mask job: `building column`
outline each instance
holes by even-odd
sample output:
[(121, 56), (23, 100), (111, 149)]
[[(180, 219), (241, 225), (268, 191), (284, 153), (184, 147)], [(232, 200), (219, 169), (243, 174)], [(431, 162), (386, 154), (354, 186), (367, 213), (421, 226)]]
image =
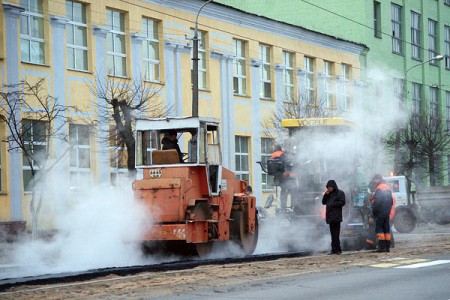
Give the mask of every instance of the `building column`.
[[(108, 113), (107, 104), (101, 101), (105, 101), (99, 98), (97, 101), (99, 122), (98, 139), (97, 143), (98, 147), (98, 181), (100, 185), (110, 185), (109, 164), (108, 134), (109, 131), (108, 122)], [(93, 25), (93, 33), (95, 37), (95, 51), (96, 63), (95, 68), (97, 75), (97, 88), (99, 91), (101, 86), (105, 87), (107, 78), (106, 61), (106, 51), (105, 44), (107, 33), (110, 31), (104, 27)]]
[(165, 88), (167, 105), (169, 109), (169, 116), (183, 116), (182, 80), (182, 76), (181, 72), (182, 68), (181, 61), (181, 53), (190, 53), (190, 47), (186, 46), (185, 44), (172, 42), (173, 41), (164, 41), (165, 75), (166, 79), (165, 82), (166, 90)]
[(234, 56), (215, 50), (211, 50), (211, 59), (219, 60), (220, 66), (220, 94), (221, 116), (221, 134), (222, 156), (222, 163), (225, 168), (231, 169), (231, 162), (234, 161), (234, 143), (230, 142), (235, 139), (233, 134), (234, 130), (234, 112), (232, 108), (233, 86), (233, 66), (232, 64)]
[(261, 187), (262, 185), (262, 179), (260, 174), (261, 166), (255, 162), (261, 160), (261, 116), (260, 83), (260, 68), (262, 64), (261, 60), (250, 59), (251, 72), (250, 70), (252, 81), (251, 79), (252, 92), (251, 96), (252, 114), (252, 138), (253, 142), (252, 153), (252, 162), (250, 162), (251, 170), (253, 174), (253, 192), (257, 200), (257, 205), (261, 205), (262, 198), (263, 196)]
[[(3, 9), (5, 17), (5, 31), (4, 33), (6, 45), (6, 51), (5, 55), (6, 59), (6, 63), (7, 85), (19, 84), (19, 56), (20, 50), (19, 46), (20, 40), (18, 40), (19, 32), (18, 20), (20, 13), (25, 10), (22, 8), (11, 4), (3, 3)], [(10, 217), (11, 221), (19, 221), (23, 220), (22, 209), (23, 192), (22, 153), (16, 142), (10, 142), (10, 148), (15, 149), (8, 152), (9, 170), (10, 184), (9, 188), (10, 210)], [(20, 126), (21, 119), (20, 116), (20, 110), (18, 109), (11, 113), (15, 115), (15, 119), (19, 122), (18, 126)], [(11, 131), (8, 129), (8, 135), (11, 135)], [(11, 90), (7, 92), (15, 92)]]
[[(70, 154), (69, 149), (70, 145), (65, 139), (68, 133), (68, 128), (66, 115), (57, 115), (54, 120), (54, 127), (55, 131), (52, 138), (54, 145), (55, 157), (55, 161), (59, 161), (55, 167), (54, 172), (49, 172), (50, 180), (56, 180), (63, 186), (55, 193), (61, 193), (54, 195), (57, 207), (56, 208), (60, 213), (64, 213), (65, 210), (66, 200), (63, 194), (67, 192), (69, 185)], [(52, 27), (52, 56), (51, 60), (54, 67), (53, 77), (53, 81), (55, 105), (61, 107), (65, 107), (65, 92), (66, 88), (65, 75), (65, 61), (64, 52), (65, 48), (64, 37), (65, 30), (68, 20), (57, 16), (50, 16), (50, 23)], [(62, 174), (66, 174), (64, 181), (57, 177)], [(57, 178), (52, 178), (53, 175)]]
[[(284, 71), (286, 67), (285, 65), (278, 64), (276, 65), (275, 66), (275, 78), (277, 83), (278, 83), (275, 88), (275, 92), (277, 96), (275, 100), (276, 100), (276, 112), (277, 116), (281, 117), (282, 119), (283, 115), (284, 96), (285, 96), (283, 89), (284, 88), (283, 83), (283, 71)], [(276, 131), (277, 137), (277, 141), (282, 143), (283, 139), (283, 135), (281, 131)]]
[(135, 80), (141, 79), (143, 81), (144, 77), (142, 66), (142, 43), (145, 37), (143, 35), (136, 33), (132, 33), (131, 36), (131, 58), (132, 64), (131, 68), (132, 76)]

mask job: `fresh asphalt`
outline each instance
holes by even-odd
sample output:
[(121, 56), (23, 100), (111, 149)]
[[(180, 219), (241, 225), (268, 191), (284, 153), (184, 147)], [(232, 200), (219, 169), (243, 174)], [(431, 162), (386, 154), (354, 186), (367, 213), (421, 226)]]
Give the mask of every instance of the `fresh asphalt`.
[(244, 299), (248, 300), (255, 299), (261, 300), (266, 299), (323, 299), (332, 300), (391, 299), (426, 300), (437, 299), (450, 300), (450, 255), (427, 257), (427, 262), (420, 264), (399, 265), (387, 267), (367, 266), (326, 273), (321, 272), (308, 274), (295, 275), (252, 282), (247, 284), (226, 286), (209, 290), (201, 290), (188, 294), (159, 298), (157, 299), (219, 299), (223, 300), (234, 299)]

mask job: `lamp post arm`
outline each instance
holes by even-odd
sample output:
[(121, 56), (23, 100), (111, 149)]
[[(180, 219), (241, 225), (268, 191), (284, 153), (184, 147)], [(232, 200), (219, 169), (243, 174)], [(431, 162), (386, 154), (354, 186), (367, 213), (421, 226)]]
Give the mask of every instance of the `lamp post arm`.
[(438, 55), (428, 60), (417, 64), (412, 66), (406, 70), (404, 74), (405, 74), (404, 77), (406, 78), (407, 73), (412, 69), (415, 67), (425, 64), (434, 60), (440, 61), (441, 60), (445, 57), (441, 55)]

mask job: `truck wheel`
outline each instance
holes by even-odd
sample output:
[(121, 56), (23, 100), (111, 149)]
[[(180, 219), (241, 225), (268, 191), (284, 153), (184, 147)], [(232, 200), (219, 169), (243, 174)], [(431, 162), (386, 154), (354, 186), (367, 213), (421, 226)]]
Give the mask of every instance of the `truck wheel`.
[[(211, 215), (208, 204), (204, 202), (200, 202), (195, 205), (194, 210), (195, 215), (194, 220), (200, 221), (204, 221), (210, 219)], [(206, 258), (210, 255), (212, 248), (212, 242), (208, 242), (204, 243), (196, 243), (195, 245), (196, 251), (199, 257), (202, 258)]]
[(416, 217), (414, 215), (409, 209), (404, 208), (402, 209), (400, 208), (396, 210), (394, 217), (394, 226), (396, 230), (400, 233), (409, 233), (413, 231), (416, 225), (417, 221)]
[(231, 212), (231, 219), (234, 219), (230, 224), (230, 232), (232, 235), (234, 240), (237, 244), (244, 252), (247, 255), (251, 255), (255, 250), (257, 245), (258, 237), (258, 219), (256, 215), (255, 224), (256, 229), (255, 234), (247, 233), (247, 222), (245, 214), (239, 210), (235, 210)]

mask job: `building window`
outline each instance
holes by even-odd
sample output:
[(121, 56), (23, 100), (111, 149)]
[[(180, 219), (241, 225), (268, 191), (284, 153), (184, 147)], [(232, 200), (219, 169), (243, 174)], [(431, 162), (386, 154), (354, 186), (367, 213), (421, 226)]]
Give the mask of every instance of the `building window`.
[[(450, 133), (450, 92), (448, 91), (446, 91), (446, 113), (447, 113), (446, 117), (447, 129), (449, 135)], [(450, 178), (449, 179), (450, 181)]]
[(236, 177), (238, 179), (245, 180), (249, 183), (249, 138), (242, 136), (235, 136), (235, 155)]
[(111, 185), (115, 187), (119, 186), (120, 182), (124, 182), (127, 178), (128, 174), (128, 169), (127, 162), (128, 156), (127, 149), (123, 142), (119, 142), (117, 131), (115, 127), (111, 126), (110, 129), (109, 149), (110, 157), (110, 179)]
[(91, 152), (90, 131), (90, 127), (86, 125), (69, 124), (69, 141), (71, 145), (70, 158), (70, 188), (77, 190), (91, 185)]
[(444, 26), (444, 30), (445, 38), (444, 42), (445, 46), (445, 67), (448, 69), (450, 69), (450, 26)]
[(235, 57), (233, 61), (233, 93), (240, 95), (246, 95), (247, 92), (246, 89), (246, 42), (241, 40), (233, 39), (234, 53)]
[(283, 59), (283, 63), (284, 67), (283, 74), (283, 83), (284, 97), (284, 101), (288, 102), (292, 102), (294, 98), (294, 53), (286, 51), (282, 51)]
[[(437, 29), (437, 22), (433, 20), (429, 19), (428, 22), (428, 31), (429, 51), (429, 59), (431, 59), (438, 55), (438, 50)], [(437, 65), (437, 61), (435, 60), (431, 60), (430, 63), (431, 64)]]
[(438, 88), (432, 87), (430, 87), (430, 118), (436, 120), (438, 117)]
[(160, 48), (159, 39), (159, 22), (148, 18), (143, 18), (142, 23), (142, 32), (145, 37), (142, 45), (142, 49), (144, 73), (144, 80), (153, 81), (160, 82), (160, 63), (159, 46)]
[(125, 18), (124, 13), (115, 10), (107, 9), (107, 26), (110, 32), (108, 32), (106, 41), (107, 45), (107, 71), (108, 75), (116, 76), (120, 76), (122, 77), (126, 76), (126, 45), (125, 22)]
[[(444, 0), (444, 4), (445, 4), (450, 6), (450, 0)], [(449, 180), (450, 180), (450, 179), (449, 178)]]
[[(274, 139), (268, 138), (261, 138), (261, 161), (263, 165), (267, 165), (267, 161), (271, 156), (271, 154), (274, 148), (274, 143), (275, 143)], [(265, 190), (269, 190), (273, 189), (273, 176), (269, 176), (266, 172), (262, 171), (262, 189)]]
[(411, 11), (411, 54), (413, 59), (421, 60), (422, 59), (421, 52), (421, 39), (420, 41), (421, 31), (420, 27), (421, 21), (421, 17), (418, 13)]
[(413, 110), (413, 114), (416, 116), (421, 116), (421, 101), (422, 89), (422, 85), (417, 83), (412, 83), (412, 94)]
[(304, 70), (306, 74), (305, 91), (305, 97), (304, 101), (311, 110), (315, 107), (314, 98), (314, 89), (315, 85), (314, 76), (314, 58), (304, 56)]
[(342, 89), (343, 110), (344, 109), (346, 110), (350, 109), (350, 66), (342, 63), (341, 68)]
[(261, 85), (260, 90), (260, 97), (264, 99), (272, 99), (272, 92), (271, 88), (272, 84), (271, 79), (271, 47), (267, 45), (259, 45), (259, 57), (262, 64), (261, 66), (260, 81)]
[[(206, 32), (198, 30), (198, 59), (199, 57), (198, 66), (198, 88), (200, 89), (204, 89), (204, 91), (207, 87), (207, 71), (206, 48)], [(195, 30), (191, 28), (191, 36), (194, 36), (195, 32)], [(191, 62), (191, 72), (193, 72), (193, 68), (192, 59)], [(191, 56), (193, 59), (193, 47), (191, 50)], [(193, 78), (193, 76), (190, 77)]]
[(380, 38), (382, 37), (381, 26), (381, 6), (380, 2), (376, 1), (374, 1), (374, 12), (373, 10), (374, 16), (374, 36), (378, 38)]
[(24, 151), (22, 152), (23, 168), (23, 178), (24, 190), (27, 192), (32, 191), (32, 185), (30, 185), (33, 178), (32, 171), (33, 170), (36, 176), (47, 155), (47, 134), (48, 122), (35, 120), (30, 120), (24, 119), (22, 122), (22, 135)]
[(404, 81), (403, 79), (395, 78), (393, 80), (394, 93), (393, 94), (395, 98), (401, 101), (403, 101), (407, 99), (403, 99), (404, 95)]
[(401, 54), (403, 53), (402, 44), (402, 7), (398, 5), (394, 4), (393, 3), (391, 7), (392, 23), (392, 50), (394, 53)]
[(40, 64), (45, 64), (44, 18), (43, 5), (43, 0), (21, 0), (20, 4), (25, 10), (20, 16), (20, 27), (21, 49), (21, 61)]
[(324, 61), (324, 73), (325, 77), (324, 84), (324, 95), (325, 99), (323, 100), (323, 104), (324, 108), (328, 108), (328, 109), (332, 108), (333, 91), (332, 90), (332, 67), (333, 63), (328, 61)]
[(88, 58), (87, 35), (87, 28), (86, 5), (84, 4), (72, 1), (66, 1), (66, 14), (68, 19), (67, 28), (67, 58), (68, 68), (76, 70), (88, 71)]

